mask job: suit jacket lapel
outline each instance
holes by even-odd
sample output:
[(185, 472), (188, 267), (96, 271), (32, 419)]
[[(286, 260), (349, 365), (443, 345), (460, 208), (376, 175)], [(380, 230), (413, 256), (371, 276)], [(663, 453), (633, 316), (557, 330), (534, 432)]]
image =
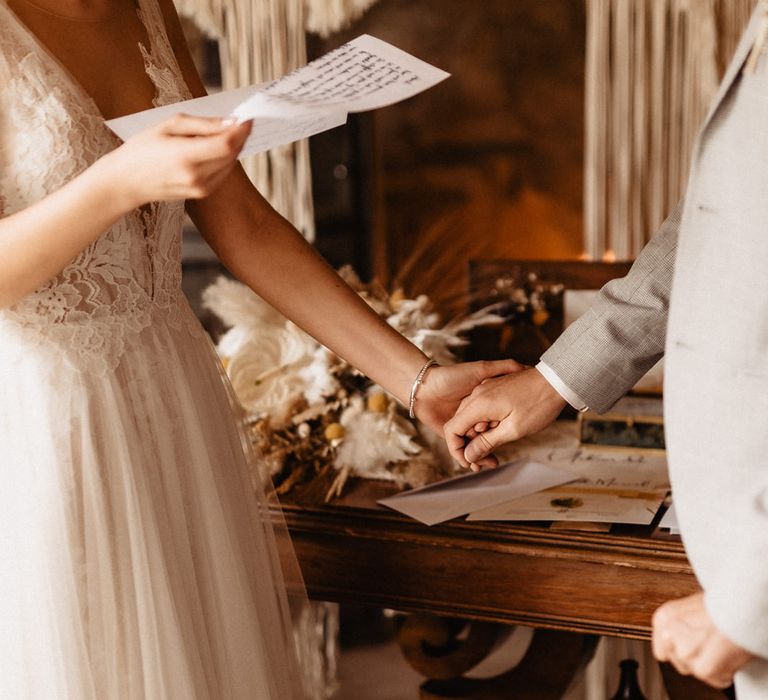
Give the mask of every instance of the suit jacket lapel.
[(702, 131), (706, 128), (744, 65), (753, 46), (764, 14), (760, 2), (755, 9), (739, 44), (722, 80), (707, 116), (702, 126)]

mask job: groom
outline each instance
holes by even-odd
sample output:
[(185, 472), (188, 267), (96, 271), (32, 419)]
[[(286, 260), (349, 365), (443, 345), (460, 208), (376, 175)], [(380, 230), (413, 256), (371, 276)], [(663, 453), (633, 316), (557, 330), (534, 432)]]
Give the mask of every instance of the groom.
[(445, 427), (454, 456), (467, 465), (485, 461), (496, 446), (542, 429), (555, 419), (567, 401), (578, 409), (608, 410), (664, 354), (666, 358), (665, 408), (670, 475), (685, 547), (704, 593), (664, 604), (654, 616), (653, 647), (658, 658), (719, 688), (729, 685), (734, 676), (739, 700), (768, 699), (768, 284), (768, 49), (768, 0), (757, 6), (697, 141), (686, 196), (638, 258), (628, 276), (605, 285), (592, 309), (565, 331), (536, 368), (486, 382), (464, 401), (456, 416)]

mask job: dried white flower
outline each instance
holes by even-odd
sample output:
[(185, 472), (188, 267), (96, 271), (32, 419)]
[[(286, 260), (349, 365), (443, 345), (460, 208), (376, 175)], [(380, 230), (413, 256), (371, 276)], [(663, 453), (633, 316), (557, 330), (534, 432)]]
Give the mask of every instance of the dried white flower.
[(421, 329), (408, 338), (427, 355), (442, 365), (455, 364), (456, 358), (453, 349), (466, 345), (467, 341), (452, 334), (439, 330)]
[(227, 371), (238, 399), (245, 409), (252, 414), (269, 416), (272, 426), (282, 425), (289, 419), (291, 410), (295, 403), (304, 396), (307, 389), (307, 378), (300, 372), (312, 365), (318, 344), (293, 324), (287, 322), (283, 319), (282, 324), (274, 324), (268, 329), (258, 330), (242, 326), (232, 329), (219, 344), (219, 351), (230, 359)]
[(521, 288), (517, 288), (511, 291), (510, 298), (511, 302), (518, 305), (524, 305), (528, 303), (528, 297), (525, 291)]
[(299, 375), (304, 383), (304, 393), (308, 402), (315, 403), (334, 395), (340, 390), (341, 386), (332, 372), (332, 367), (337, 361), (335, 355), (324, 346), (317, 346), (312, 354), (309, 364), (299, 369)]
[(334, 464), (337, 469), (351, 468), (354, 474), (368, 478), (392, 479), (392, 475), (387, 468), (391, 464), (408, 460), (420, 453), (422, 448), (416, 441), (416, 430), (410, 422), (396, 415), (366, 411), (363, 397), (355, 396), (350, 401), (350, 405), (342, 415), (340, 421), (346, 430), (346, 436), (338, 448)]

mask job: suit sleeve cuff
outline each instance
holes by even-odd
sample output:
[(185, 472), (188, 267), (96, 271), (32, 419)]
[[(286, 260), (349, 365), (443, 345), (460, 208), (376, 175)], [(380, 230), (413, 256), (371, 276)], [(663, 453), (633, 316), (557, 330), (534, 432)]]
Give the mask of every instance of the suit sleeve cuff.
[(576, 410), (582, 412), (588, 410), (586, 403), (569, 387), (564, 383), (552, 368), (541, 360), (536, 366), (536, 368), (562, 398)]

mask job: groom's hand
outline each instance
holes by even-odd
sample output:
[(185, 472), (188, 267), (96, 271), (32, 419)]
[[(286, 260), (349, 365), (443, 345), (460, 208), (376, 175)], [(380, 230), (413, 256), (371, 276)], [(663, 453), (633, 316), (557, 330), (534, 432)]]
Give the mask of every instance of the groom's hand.
[(680, 674), (691, 675), (716, 688), (726, 688), (731, 684), (735, 673), (756, 657), (725, 637), (714, 625), (705, 607), (703, 593), (697, 593), (681, 599), (670, 601), (658, 608), (653, 617), (653, 653), (659, 661), (671, 663)]
[[(495, 460), (491, 453), (500, 445), (540, 431), (554, 421), (567, 404), (535, 367), (523, 371), (497, 378), (486, 380), (462, 401), (455, 416), (445, 424), (445, 437), (452, 456), (466, 466), (475, 468), (480, 464), (488, 464), (488, 460)], [(467, 444), (467, 435), (471, 438)], [(489, 425), (494, 427), (483, 429)]]

